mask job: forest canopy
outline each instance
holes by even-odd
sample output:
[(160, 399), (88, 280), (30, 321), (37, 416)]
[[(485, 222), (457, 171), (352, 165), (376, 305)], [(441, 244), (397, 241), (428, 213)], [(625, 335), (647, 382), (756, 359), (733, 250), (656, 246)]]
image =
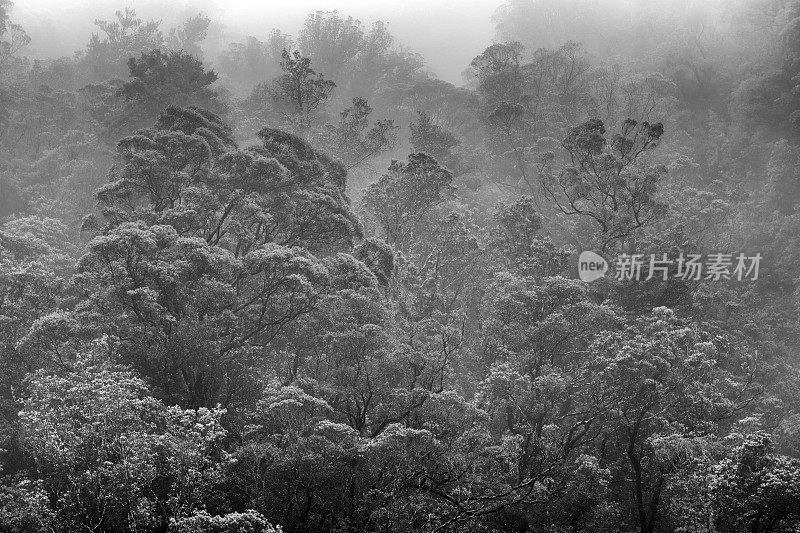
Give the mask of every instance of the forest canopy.
[[(121, 2), (112, 18), (95, 20), (83, 48), (45, 59), (26, 55), (32, 43), (10, 0), (0, 2), (0, 531), (55, 533), (500, 532), (791, 533), (800, 528), (800, 0), (626, 2), (607, 0), (505, 0), (493, 12), (495, 33), (463, 67), (463, 83), (443, 81), (386, 21), (362, 21), (342, 10), (311, 12), (293, 34), (266, 25), (258, 35), (242, 35), (198, 7), (176, 24), (143, 18)], [(596, 281), (583, 281), (580, 258), (587, 251), (598, 265)]]

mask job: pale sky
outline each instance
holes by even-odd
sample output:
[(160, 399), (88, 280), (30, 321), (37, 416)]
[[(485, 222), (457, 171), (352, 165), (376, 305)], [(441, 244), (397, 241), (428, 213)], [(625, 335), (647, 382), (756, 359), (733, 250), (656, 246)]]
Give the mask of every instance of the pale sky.
[(421, 54), (426, 59), (427, 67), (443, 79), (458, 84), (462, 84), (461, 73), (473, 58), (491, 43), (495, 30), (490, 18), (502, 0), (411, 0), (395, 1), (373, 0), (172, 0), (17, 0), (11, 17), (23, 26), (33, 39), (28, 54), (39, 57), (71, 55), (75, 50), (83, 48), (88, 41), (95, 18), (110, 19), (116, 10), (129, 6), (135, 9), (139, 18), (163, 20), (162, 29), (165, 33), (180, 19), (201, 10), (230, 27), (232, 31), (264, 39), (274, 27), (296, 36), (306, 16), (311, 12), (336, 10), (359, 19), (367, 26), (376, 20), (383, 20), (398, 40), (407, 48)]

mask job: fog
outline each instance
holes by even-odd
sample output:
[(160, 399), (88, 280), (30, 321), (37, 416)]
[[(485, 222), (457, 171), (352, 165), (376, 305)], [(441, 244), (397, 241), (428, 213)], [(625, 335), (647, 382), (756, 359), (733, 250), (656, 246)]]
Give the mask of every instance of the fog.
[(93, 24), (94, 19), (112, 19), (115, 11), (124, 5), (134, 8), (140, 18), (161, 20), (167, 28), (176, 25), (185, 15), (203, 11), (223, 25), (225, 33), (232, 36), (252, 35), (264, 40), (273, 28), (295, 35), (308, 14), (318, 11), (336, 10), (359, 19), (367, 25), (378, 20), (386, 22), (401, 44), (423, 55), (429, 68), (444, 80), (457, 84), (462, 83), (461, 74), (467, 63), (482, 50), (483, 43), (490, 41), (495, 32), (491, 17), (501, 2), (494, 0), (419, 0), (397, 1), (363, 0), (339, 2), (328, 0), (200, 0), (196, 1), (172, 0), (168, 2), (151, 0), (133, 0), (123, 3), (112, 0), (25, 0), (15, 3), (12, 13), (32, 38), (29, 55), (42, 58), (68, 55), (86, 45), (91, 33), (98, 30)]
[(800, 520), (800, 0), (180, 0), (0, 0), (0, 533), (799, 533)]

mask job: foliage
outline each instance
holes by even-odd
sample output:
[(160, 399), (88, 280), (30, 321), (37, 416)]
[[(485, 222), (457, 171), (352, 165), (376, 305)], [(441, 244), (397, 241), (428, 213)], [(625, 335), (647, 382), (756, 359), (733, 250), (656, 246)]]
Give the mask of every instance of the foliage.
[(776, 454), (771, 436), (763, 433), (746, 435), (743, 442), (733, 450), (731, 455), (715, 466), (711, 476), (710, 486), (715, 525), (721, 531), (790, 531), (798, 519), (800, 475), (800, 461)]
[(180, 27), (171, 29), (169, 37), (173, 49), (186, 52), (188, 54), (202, 60), (203, 54), (199, 43), (206, 38), (211, 20), (205, 13), (198, 13), (198, 14), (185, 20)]
[(621, 132), (607, 140), (605, 127), (601, 120), (592, 119), (570, 131), (561, 144), (569, 154), (570, 164), (556, 176), (546, 176), (543, 181), (544, 190), (563, 214), (590, 217), (599, 227), (598, 245), (603, 252), (617, 241), (631, 236), (635, 231), (652, 223), (664, 214), (667, 207), (656, 199), (657, 185), (662, 181), (667, 170), (662, 166), (643, 166), (639, 157), (646, 151), (654, 148), (663, 134), (663, 124), (638, 123), (634, 120), (626, 120)]
[(354, 98), (352, 106), (343, 110), (340, 114), (339, 124), (329, 127), (327, 143), (333, 153), (337, 153), (345, 164), (346, 168), (350, 170), (379, 153), (393, 149), (396, 143), (398, 128), (391, 119), (384, 119), (376, 121), (373, 127), (369, 129), (369, 116), (373, 111), (365, 99), (361, 98)]
[(432, 122), (430, 116), (423, 111), (418, 111), (418, 122), (410, 124), (411, 135), (410, 140), (412, 146), (415, 151), (427, 153), (450, 168), (456, 167), (459, 164), (452, 153), (452, 149), (456, 147), (460, 142), (453, 133)]
[(31, 39), (20, 25), (10, 21), (8, 13), (13, 5), (10, 0), (4, 0), (0, 5), (0, 79), (7, 74), (7, 68), (12, 61), (14, 61), (16, 55), (30, 43)]
[[(23, 446), (33, 459), (61, 531), (89, 528), (129, 531), (155, 527), (169, 516), (180, 516), (200, 504), (209, 495), (222, 464), (219, 443), (225, 432), (219, 421), (224, 411), (217, 409), (183, 410), (177, 407), (166, 407), (147, 394), (144, 383), (127, 371), (104, 363), (94, 364), (91, 356), (79, 356), (70, 372), (61, 375), (39, 372), (31, 376), (20, 417)], [(99, 344), (94, 350), (101, 352), (106, 348)]]
[(134, 104), (133, 108), (126, 112), (140, 122), (149, 123), (165, 108), (172, 106), (196, 105), (218, 114), (225, 111), (226, 107), (219, 99), (216, 92), (209, 87), (217, 78), (215, 71), (205, 71), (201, 60), (182, 50), (165, 53), (160, 50), (154, 50), (143, 54), (138, 58), (131, 58), (127, 61), (131, 79), (118, 89), (116, 95)]
[(297, 49), (291, 53), (284, 49), (281, 58), (280, 66), (284, 73), (273, 81), (268, 90), (279, 111), (298, 122), (297, 127), (304, 129), (310, 127), (313, 115), (324, 106), (336, 86), (336, 82), (325, 78), (322, 73), (317, 73), (311, 66), (311, 58), (302, 56)]
[[(496, 38), (465, 66), (463, 86), (439, 79), (379, 21), (367, 24), (337, 11), (311, 13), (294, 36), (275, 29), (263, 38), (233, 35), (215, 15), (187, 11), (172, 29), (121, 10), (73, 57), (26, 58), (28, 39), (6, 0), (0, 2), (0, 530), (15, 532), (455, 532), (788, 532), (797, 530), (800, 442), (800, 321), (800, 230), (797, 126), (800, 5), (797, 0), (650, 3), (633, 6), (607, 0), (508, 0), (495, 12)], [(575, 258), (586, 250), (667, 258), (671, 280), (618, 280), (580, 281)], [(676, 279), (680, 254), (762, 254), (758, 279)]]
[(195, 512), (192, 516), (171, 521), (169, 532), (178, 533), (281, 533), (280, 526), (274, 527), (270, 524), (257, 512), (250, 510), (243, 513), (230, 513), (223, 516), (212, 516), (204, 511)]
[(88, 66), (93, 81), (100, 81), (124, 75), (125, 64), (128, 59), (142, 53), (147, 53), (160, 48), (164, 42), (163, 36), (159, 29), (159, 22), (153, 21), (144, 22), (136, 16), (135, 10), (125, 7), (125, 11), (115, 11), (116, 21), (95, 20), (95, 25), (106, 35), (102, 37), (97, 33), (93, 33), (82, 61)]
[(384, 230), (387, 242), (400, 247), (408, 246), (413, 232), (425, 222), (425, 218), (432, 208), (444, 201), (452, 190), (452, 174), (429, 155), (422, 153), (409, 154), (407, 163), (393, 161), (389, 168), (389, 172), (367, 190), (364, 201), (372, 216), (376, 218)]

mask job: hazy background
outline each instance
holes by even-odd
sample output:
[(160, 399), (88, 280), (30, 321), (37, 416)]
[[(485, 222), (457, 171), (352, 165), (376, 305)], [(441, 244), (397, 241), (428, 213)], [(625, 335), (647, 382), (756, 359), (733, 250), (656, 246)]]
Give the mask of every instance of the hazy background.
[(494, 34), (494, 25), (491, 18), (501, 1), (497, 0), (409, 0), (401, 2), (354, 0), (343, 2), (328, 0), (247, 0), (223, 1), (205, 0), (162, 2), (150, 0), (72, 0), (68, 2), (56, 0), (23, 0), (15, 3), (11, 17), (23, 26), (33, 39), (25, 55), (40, 58), (69, 55), (85, 47), (91, 33), (98, 30), (93, 24), (94, 19), (112, 20), (115, 12), (125, 6), (132, 7), (143, 20), (162, 20), (162, 29), (173, 26), (186, 16), (203, 10), (215, 21), (224, 24), (225, 35), (232, 37), (250, 35), (264, 40), (272, 28), (296, 35), (308, 14), (319, 10), (328, 11), (335, 10), (361, 20), (365, 27), (377, 20), (384, 20), (401, 45), (421, 54), (426, 60), (427, 67), (442, 79), (457, 84), (463, 83), (461, 73), (471, 60), (483, 50)]

